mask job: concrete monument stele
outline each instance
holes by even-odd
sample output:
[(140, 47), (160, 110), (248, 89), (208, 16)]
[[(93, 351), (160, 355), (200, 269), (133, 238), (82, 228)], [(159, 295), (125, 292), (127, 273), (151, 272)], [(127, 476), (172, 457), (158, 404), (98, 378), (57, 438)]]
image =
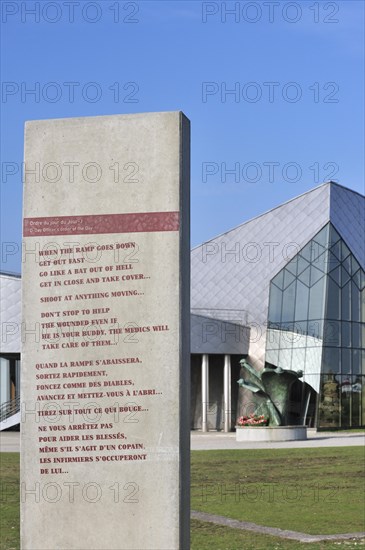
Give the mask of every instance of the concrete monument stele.
[(23, 331), (21, 413), (21, 543), (23, 550), (189, 549), (189, 445), (190, 315), (189, 168), (190, 134), (189, 120), (180, 112), (169, 112), (36, 121), (26, 123), (23, 244)]

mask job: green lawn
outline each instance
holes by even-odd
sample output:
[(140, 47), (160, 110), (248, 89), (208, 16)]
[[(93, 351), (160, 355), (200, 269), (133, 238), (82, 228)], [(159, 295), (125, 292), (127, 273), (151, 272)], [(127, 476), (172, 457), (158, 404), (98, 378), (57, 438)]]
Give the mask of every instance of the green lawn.
[(269, 526), (299, 531), (312, 534), (328, 534), (358, 532), (364, 530), (365, 509), (364, 504), (364, 476), (365, 456), (363, 447), (341, 447), (341, 448), (258, 450), (203, 451), (192, 452), (192, 508), (198, 510)]
[[(358, 532), (364, 530), (364, 464), (365, 460), (364, 449), (360, 447), (347, 448), (271, 450), (197, 451), (192, 452), (192, 509), (199, 510), (254, 523), (315, 534)], [(342, 541), (305, 544), (192, 520), (192, 550), (250, 550), (283, 549), (297, 550), (310, 549), (317, 550), (352, 549), (364, 547), (364, 541)], [(0, 458), (1, 477), (0, 494), (0, 550), (19, 549), (19, 453), (1, 453)]]
[(192, 519), (191, 528), (191, 550), (276, 550), (274, 549), (286, 550), (358, 550), (365, 547), (365, 540), (350, 540), (314, 543), (302, 543), (254, 533), (224, 527), (198, 521)]
[(19, 453), (0, 453), (0, 550), (19, 549), (19, 526), (20, 522), (19, 497)]

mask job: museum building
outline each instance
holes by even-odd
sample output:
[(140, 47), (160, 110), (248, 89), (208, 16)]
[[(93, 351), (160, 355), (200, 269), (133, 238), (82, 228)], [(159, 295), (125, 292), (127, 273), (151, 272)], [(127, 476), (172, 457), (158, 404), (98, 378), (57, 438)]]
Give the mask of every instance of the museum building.
[[(258, 372), (267, 366), (303, 372), (303, 376), (292, 385), (287, 423), (302, 424), (320, 429), (365, 426), (365, 196), (333, 182), (327, 182), (193, 249), (191, 253), (191, 429), (231, 431), (238, 416), (252, 412), (255, 406), (251, 392), (238, 387), (237, 380), (247, 375), (238, 362), (244, 357)], [(19, 384), (21, 372), (21, 280), (19, 275), (1, 273), (1, 316), (2, 332), (0, 354), (0, 429), (6, 429), (19, 423)]]

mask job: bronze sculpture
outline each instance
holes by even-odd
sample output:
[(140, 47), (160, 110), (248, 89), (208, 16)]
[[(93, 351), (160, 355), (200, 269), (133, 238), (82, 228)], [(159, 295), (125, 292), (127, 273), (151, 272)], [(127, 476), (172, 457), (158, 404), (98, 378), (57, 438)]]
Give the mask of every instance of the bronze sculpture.
[(280, 426), (284, 425), (288, 414), (290, 388), (294, 382), (303, 376), (303, 370), (296, 371), (285, 369), (278, 367), (266, 367), (259, 374), (244, 358), (240, 362), (241, 366), (249, 372), (253, 381), (241, 378), (238, 382), (239, 386), (247, 389), (256, 394), (257, 397), (261, 399), (262, 403), (256, 407), (255, 415), (264, 413), (269, 416), (269, 425), (274, 426)]

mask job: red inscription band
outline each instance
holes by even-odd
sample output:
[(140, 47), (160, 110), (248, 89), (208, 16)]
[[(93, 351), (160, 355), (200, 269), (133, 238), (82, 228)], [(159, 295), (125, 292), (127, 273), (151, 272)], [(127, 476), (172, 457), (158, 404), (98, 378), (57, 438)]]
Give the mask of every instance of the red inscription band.
[(101, 215), (68, 216), (25, 218), (23, 228), (23, 236), (26, 237), (68, 235), (103, 234), (116, 233), (154, 232), (175, 231), (179, 231), (179, 212), (152, 212), (150, 213), (136, 213)]

